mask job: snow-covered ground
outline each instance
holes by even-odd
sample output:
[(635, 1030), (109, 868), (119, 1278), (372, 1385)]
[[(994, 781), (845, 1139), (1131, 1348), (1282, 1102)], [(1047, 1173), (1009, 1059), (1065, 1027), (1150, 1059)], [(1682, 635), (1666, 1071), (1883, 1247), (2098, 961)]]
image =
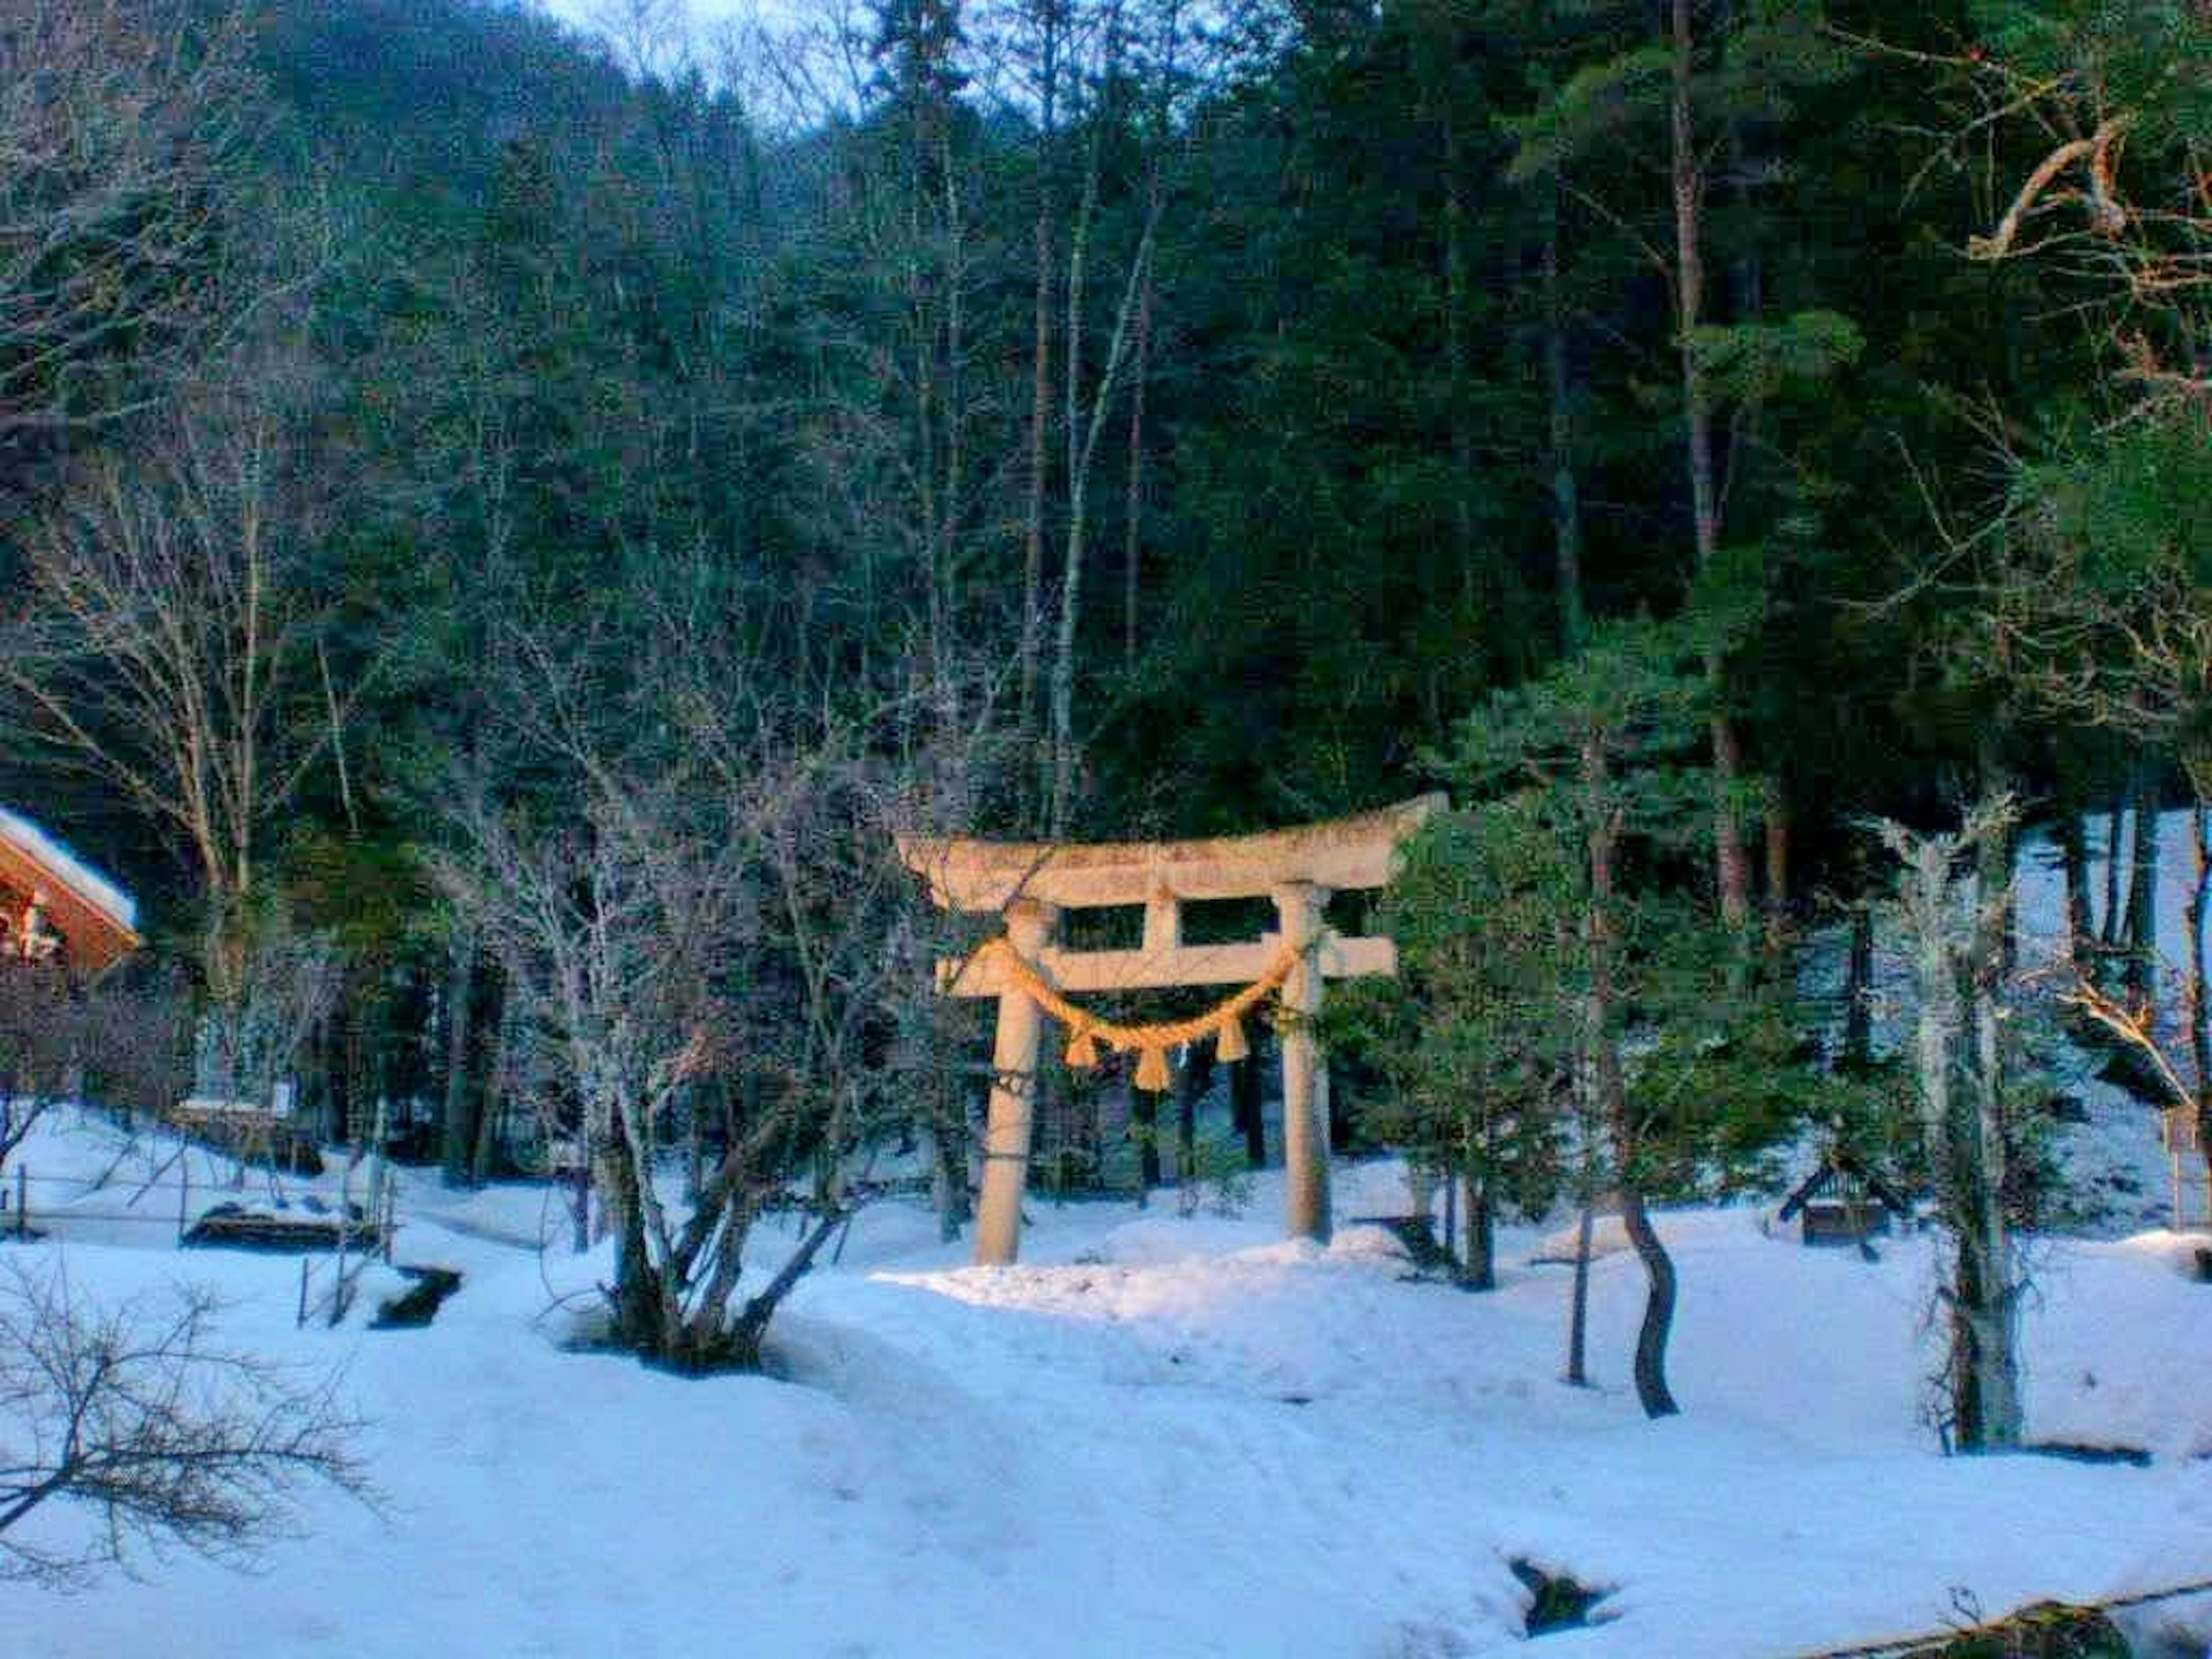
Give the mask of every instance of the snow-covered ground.
[[(1274, 1239), (1278, 1183), (1261, 1177), (1243, 1215), (1036, 1203), (1021, 1267), (974, 1270), (921, 1209), (888, 1201), (867, 1212), (777, 1322), (775, 1376), (679, 1380), (611, 1355), (567, 1351), (556, 1295), (587, 1291), (610, 1263), (535, 1245), (563, 1224), (542, 1189), (516, 1184), (463, 1197), (409, 1181), (398, 1259), (460, 1269), (465, 1283), (427, 1330), (370, 1332), (373, 1292), (343, 1328), (295, 1329), (295, 1260), (175, 1249), (156, 1227), (3, 1247), (8, 1259), (63, 1262), (77, 1293), (117, 1297), (178, 1279), (213, 1283), (230, 1301), (222, 1334), (286, 1363), (343, 1365), (391, 1511), (382, 1521), (335, 1497), (310, 1497), (307, 1531), (251, 1579), (183, 1557), (73, 1597), (10, 1587), (7, 1650), (53, 1656), (1314, 1656), (1316, 1659), (1437, 1659), (1518, 1650), (1524, 1595), (1507, 1566), (1518, 1555), (1611, 1587), (1604, 1625), (1542, 1638), (1547, 1656), (1778, 1656), (1945, 1623), (1963, 1593), (1992, 1613), (2029, 1597), (2092, 1597), (2212, 1575), (2212, 1291), (2179, 1271), (2186, 1250), (2168, 1237), (2044, 1243), (2028, 1328), (2031, 1428), (2038, 1437), (2147, 1447), (2149, 1467), (1941, 1456), (1919, 1419), (1931, 1268), (1919, 1242), (1897, 1242), (1877, 1264), (1765, 1235), (1754, 1209), (1686, 1211), (1662, 1218), (1684, 1286), (1672, 1370), (1684, 1415), (1647, 1423), (1626, 1384), (1642, 1281), (1625, 1255), (1595, 1265), (1594, 1390), (1560, 1384), (1567, 1271), (1518, 1266), (1486, 1297), (1413, 1279), (1384, 1232), (1347, 1224), (1326, 1251)], [(55, 1119), (24, 1151), (37, 1165), (93, 1174), (113, 1157), (100, 1130)], [(1340, 1217), (1401, 1208), (1395, 1165), (1340, 1168)], [(792, 1237), (769, 1229), (757, 1254), (769, 1263)], [(1536, 1243), (1523, 1232), (1505, 1240), (1509, 1264)]]
[[(1592, 1390), (1560, 1383), (1569, 1270), (1534, 1264), (1536, 1231), (1506, 1233), (1503, 1288), (1479, 1297), (1413, 1277), (1386, 1232), (1347, 1224), (1328, 1250), (1278, 1242), (1279, 1178), (1255, 1177), (1241, 1212), (1034, 1200), (1021, 1267), (975, 1270), (918, 1206), (878, 1203), (791, 1300), (771, 1339), (775, 1376), (684, 1380), (565, 1345), (611, 1261), (567, 1252), (565, 1212), (544, 1188), (517, 1184), (460, 1195), (404, 1174), (397, 1259), (460, 1270), (465, 1283), (427, 1330), (374, 1332), (365, 1322), (403, 1280), (375, 1267), (343, 1326), (296, 1328), (297, 1259), (174, 1249), (179, 1221), (216, 1202), (334, 1203), (338, 1177), (228, 1189), (221, 1161), (154, 1137), (125, 1147), (98, 1119), (53, 1114), (20, 1152), (42, 1242), (0, 1243), (0, 1261), (63, 1267), (77, 1294), (116, 1299), (181, 1279), (211, 1284), (228, 1299), (223, 1337), (288, 1364), (343, 1367), (389, 1512), (311, 1493), (303, 1537), (276, 1547), (258, 1578), (177, 1557), (74, 1596), (11, 1586), (1, 1649), (52, 1656), (1283, 1656), (1300, 1659), (1449, 1659), (1519, 1650), (1526, 1595), (1509, 1567), (1519, 1557), (1610, 1589), (1594, 1626), (1542, 1637), (1546, 1656), (1780, 1656), (1945, 1626), (2039, 1597), (2100, 1598), (2212, 1577), (2212, 1289), (2187, 1276), (2198, 1241), (2162, 1232), (2167, 1170), (2154, 1116), (2057, 1043), (2053, 1084), (2085, 1109), (2064, 1136), (2082, 1237), (2038, 1239), (2027, 1347), (2032, 1437), (2148, 1450), (2149, 1465), (1943, 1457), (1924, 1423), (1935, 1271), (1924, 1239), (1890, 1241), (1878, 1261), (1803, 1248), (1750, 1207), (1663, 1214), (1684, 1292), (1671, 1366), (1682, 1417), (1647, 1423), (1626, 1382), (1643, 1279), (1625, 1254), (1595, 1265)], [(2022, 857), (2022, 931), (2032, 957), (2057, 933), (2058, 874), (2034, 844)], [(1339, 1167), (1339, 1218), (1397, 1213), (1406, 1199), (1395, 1164)], [(2188, 878), (2185, 817), (2165, 821), (2159, 931), (2177, 963)], [(1808, 991), (1841, 979), (1840, 939), (1811, 952)], [(754, 1255), (771, 1268), (796, 1236), (766, 1224)]]

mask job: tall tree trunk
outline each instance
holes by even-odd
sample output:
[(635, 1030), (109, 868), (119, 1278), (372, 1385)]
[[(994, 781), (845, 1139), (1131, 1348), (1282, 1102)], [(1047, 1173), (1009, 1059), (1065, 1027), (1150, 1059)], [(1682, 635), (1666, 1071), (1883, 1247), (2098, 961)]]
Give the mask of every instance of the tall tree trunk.
[[(1695, 337), (1704, 318), (1705, 267), (1702, 246), (1704, 176), (1697, 149), (1693, 118), (1695, 46), (1692, 0), (1672, 0), (1670, 133), (1670, 179), (1676, 240), (1674, 278), (1679, 358), (1685, 410), (1685, 434), (1697, 567), (1701, 572), (1711, 568), (1718, 554), (1720, 514), (1712, 439), (1712, 400)], [(1708, 652), (1705, 667), (1717, 702), (1710, 728), (1713, 762), (1716, 888), (1723, 920), (1732, 930), (1746, 928), (1751, 918), (1751, 872), (1736, 793), (1742, 767), (1741, 738), (1723, 700), (1724, 663), (1717, 650)]]
[(1891, 842), (1905, 866), (1899, 906), (1910, 933), (1918, 1009), (1915, 1045), (1923, 1137), (1953, 1255), (1943, 1298), (1950, 1330), (1947, 1371), (1951, 1430), (1961, 1450), (1994, 1449), (2017, 1443), (2021, 1426), (2017, 1340), (2019, 1304), (2017, 1264), (2007, 1212), (2009, 1182), (2001, 992), (2004, 979), (2004, 901), (1989, 884), (2010, 879), (2008, 821), (1984, 805), (1967, 821), (1977, 869), (1970, 890), (1954, 872), (1957, 839), (1891, 831)]
[(1588, 637), (1589, 625), (1582, 571), (1582, 535), (1573, 430), (1573, 399), (1561, 270), (1560, 180), (1555, 172), (1547, 179), (1541, 252), (1545, 378), (1547, 392), (1555, 580), (1563, 653), (1572, 654)]
[[(2212, 899), (2212, 830), (2208, 830), (2208, 806), (2197, 800), (2191, 807), (2193, 878), (2187, 921), (2189, 960), (2186, 971), (2189, 1035), (2196, 1088), (2179, 1157), (2187, 1157), (2191, 1139), (2207, 1165), (2207, 1195), (2212, 1195), (2212, 1138), (2204, 1134), (2209, 1109), (2212, 1109), (2212, 1007), (2207, 1007), (2206, 927), (2208, 899)], [(2176, 1225), (2185, 1224), (2185, 1218), (2176, 1214)]]
[[(1063, 569), (1052, 685), (1052, 760), (1048, 793), (1048, 831), (1055, 840), (1067, 834), (1074, 793), (1073, 700), (1077, 647), (1088, 527), (1088, 489), (1100, 434), (1127, 362), (1138, 298), (1148, 277), (1158, 218), (1149, 212), (1123, 289), (1105, 356), (1086, 416), (1081, 389), (1082, 317), (1091, 234), (1097, 204), (1101, 159), (1094, 140), (1079, 209), (1071, 232), (1066, 340), (1066, 436), (1068, 467)], [(1109, 68), (1118, 60), (1109, 46)]]
[(1959, 1228), (1961, 1255), (1960, 1294), (1954, 1306), (1966, 1323), (1961, 1352), (1967, 1386), (1959, 1397), (1961, 1443), (1979, 1449), (2002, 1449), (2019, 1443), (2022, 1424), (2018, 1356), (2019, 1289), (2007, 1202), (2012, 1188), (2003, 1093), (2002, 1043), (1996, 987), (2004, 972), (2005, 940), (1988, 925), (1977, 947), (1969, 1016), (1974, 1039), (1972, 1203)]
[(1049, 478), (1050, 413), (1053, 400), (1052, 355), (1054, 305), (1054, 223), (1050, 170), (1052, 79), (1057, 76), (1048, 33), (1045, 62), (1047, 82), (1039, 137), (1039, 194), (1033, 234), (1036, 262), (1032, 351), (1031, 404), (1028, 436), (1028, 475), (1024, 515), (1023, 609), (1019, 644), (1018, 718), (1024, 742), (1040, 744), (1039, 667), (1044, 623), (1042, 582), (1047, 495)]
[[(1142, 558), (1146, 459), (1145, 422), (1152, 344), (1154, 282), (1148, 264), (1141, 280), (1133, 355), (1127, 467), (1124, 507), (1123, 612), (1124, 672), (1133, 673), (1137, 664), (1140, 627)], [(1157, 219), (1160, 208), (1162, 188), (1159, 165), (1155, 158), (1149, 185), (1151, 214)]]
[(1467, 218), (1461, 137), (1449, 97), (1443, 105), (1443, 222), (1447, 364), (1453, 464), (1453, 547), (1461, 594), (1472, 616), (1476, 598), (1474, 572), (1477, 556), (1473, 500), (1474, 469), (1473, 409), (1466, 316), (1472, 287), (1467, 245)]

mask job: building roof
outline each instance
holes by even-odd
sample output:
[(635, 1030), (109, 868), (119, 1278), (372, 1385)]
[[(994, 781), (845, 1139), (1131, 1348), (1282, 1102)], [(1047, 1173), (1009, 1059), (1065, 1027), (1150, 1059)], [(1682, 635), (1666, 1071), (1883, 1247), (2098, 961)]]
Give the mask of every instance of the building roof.
[(42, 910), (66, 943), (70, 961), (88, 972), (98, 973), (140, 946), (135, 901), (122, 889), (32, 819), (0, 806), (0, 884), (43, 896)]

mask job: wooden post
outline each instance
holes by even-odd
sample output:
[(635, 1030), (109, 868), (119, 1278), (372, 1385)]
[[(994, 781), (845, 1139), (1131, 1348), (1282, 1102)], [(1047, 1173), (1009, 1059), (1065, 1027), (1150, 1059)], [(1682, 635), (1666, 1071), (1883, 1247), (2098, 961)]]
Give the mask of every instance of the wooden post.
[[(1027, 994), (1010, 986), (999, 997), (975, 1257), (977, 1265), (1010, 1265), (1018, 1260), (1022, 1206), (1032, 1136), (1042, 1013)], [(1023, 960), (1036, 964), (1058, 921), (1058, 908), (1032, 899), (1017, 899), (1005, 909), (1008, 940)]]
[(1273, 890), (1282, 942), (1300, 958), (1284, 985), (1281, 1000), (1287, 1017), (1281, 1037), (1283, 1085), (1283, 1136), (1285, 1236), (1326, 1243), (1330, 1236), (1328, 1080), (1311, 1024), (1322, 1009), (1323, 976), (1317, 956), (1324, 934), (1323, 910), (1328, 897), (1328, 890), (1307, 883), (1291, 883)]

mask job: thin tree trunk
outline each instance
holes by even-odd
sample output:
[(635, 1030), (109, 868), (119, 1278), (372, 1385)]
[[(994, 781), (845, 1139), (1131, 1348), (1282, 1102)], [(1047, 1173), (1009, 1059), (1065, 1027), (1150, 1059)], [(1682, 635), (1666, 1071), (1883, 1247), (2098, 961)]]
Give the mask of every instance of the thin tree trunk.
[(451, 1188), (468, 1184), (475, 1139), (474, 1093), (469, 1061), (476, 944), (472, 931), (465, 927), (458, 932), (450, 945), (446, 1010), (447, 1024), (447, 1070), (441, 1140), (442, 1184)]
[[(1145, 419), (1152, 326), (1153, 282), (1148, 267), (1140, 289), (1133, 351), (1125, 507), (1123, 575), (1123, 651), (1125, 672), (1133, 673), (1139, 655), (1146, 456)], [(1154, 211), (1158, 211), (1158, 185), (1153, 184)]]
[(1676, 1275), (1670, 1258), (1650, 1219), (1641, 1194), (1626, 1185), (1621, 1190), (1621, 1212), (1625, 1230), (1646, 1274), (1649, 1287), (1634, 1354), (1632, 1372), (1639, 1402), (1650, 1418), (1676, 1414), (1680, 1409), (1670, 1392), (1666, 1376), (1666, 1358), (1677, 1296)]
[(2121, 884), (2122, 854), (2124, 836), (2124, 792), (2116, 788), (2108, 809), (2105, 854), (2104, 910), (2100, 929), (2100, 942), (2108, 951), (2117, 947), (2122, 937), (2123, 902)]
[(1196, 1180), (1199, 1170), (1196, 1117), (1198, 1101), (1211, 1085), (1214, 1060), (1210, 1051), (1194, 1044), (1174, 1074), (1177, 1140), (1176, 1166), (1178, 1182), (1186, 1185)]
[(491, 1177), (501, 1143), (501, 1121), (505, 1109), (509, 1039), (506, 981), (495, 969), (489, 985), (491, 995), (487, 1022), (492, 1036), (486, 1057), (481, 1104), (477, 1114), (475, 1140), (471, 1151), (470, 1171), (471, 1182), (480, 1185)]
[(1852, 908), (1845, 992), (1845, 1019), (1842, 1066), (1852, 1075), (1863, 1077), (1870, 1071), (1873, 1059), (1871, 994), (1875, 939), (1874, 912), (1869, 904), (1863, 902)]
[(1055, 840), (1066, 835), (1073, 803), (1075, 750), (1073, 705), (1076, 655), (1088, 526), (1088, 488), (1100, 434), (1127, 363), (1137, 299), (1148, 274), (1157, 222), (1149, 215), (1127, 277), (1087, 419), (1083, 411), (1080, 392), (1081, 315), (1091, 224), (1097, 204), (1100, 162), (1095, 143), (1083, 201), (1071, 238), (1066, 335), (1066, 441), (1069, 458), (1064, 562), (1052, 687), (1052, 760), (1048, 830)]
[(2160, 844), (2158, 777), (2155, 767), (2146, 760), (2138, 763), (2134, 787), (2134, 840), (2131, 861), (2131, 879), (2126, 930), (2128, 954), (2127, 984), (2138, 999), (2155, 1001), (2157, 986), (2156, 894)]
[(1619, 809), (1611, 803), (1607, 761), (1598, 739), (1592, 736), (1583, 745), (1583, 766), (1590, 811), (1588, 839), (1590, 889), (1587, 927), (1590, 981), (1587, 1000), (1591, 1073), (1597, 1111), (1611, 1133), (1624, 1225), (1646, 1274), (1647, 1297), (1632, 1370), (1639, 1402), (1649, 1417), (1658, 1418), (1680, 1411), (1666, 1382), (1665, 1360), (1676, 1297), (1676, 1278), (1670, 1258), (1645, 1213), (1637, 1175), (1637, 1139), (1628, 1105), (1615, 1014), (1614, 917)]
[(1233, 1064), (1231, 1083), (1233, 1108), (1244, 1139), (1249, 1168), (1256, 1171), (1267, 1167), (1262, 1061), (1265, 1038), (1262, 1033), (1252, 1033), (1248, 1057)]
[(1583, 1152), (1570, 1316), (1569, 1346), (1565, 1381), (1571, 1386), (1587, 1387), (1587, 1335), (1589, 1272), (1593, 1238), (1596, 1189), (1595, 1148), (1586, 1146)]
[(1066, 280), (1062, 422), (1066, 456), (1066, 517), (1052, 685), (1051, 763), (1048, 816), (1048, 834), (1056, 838), (1066, 835), (1072, 805), (1073, 757), (1073, 702), (1075, 654), (1087, 532), (1087, 490), (1091, 445), (1085, 441), (1082, 404), (1083, 339), (1091, 234), (1099, 192), (1102, 162), (1098, 137), (1092, 136), (1079, 203), (1071, 228)]
[(1961, 1294), (1957, 1305), (1968, 1324), (1967, 1378), (1971, 1390), (1972, 1439), (1967, 1440), (1962, 1416), (1962, 1443), (1981, 1449), (2007, 1449), (2019, 1443), (2022, 1415), (2019, 1378), (2017, 1271), (2007, 1207), (2012, 1187), (2003, 1099), (2004, 1079), (1996, 988), (2004, 970), (2005, 940), (1990, 927), (1978, 943), (1971, 1012), (1976, 1052), (1973, 1213), (1960, 1218)]
[[(1991, 824), (1977, 842), (1975, 852), (1977, 874), (1983, 903), (1988, 908), (1988, 925), (1997, 973), (2009, 972), (2016, 963), (2017, 944), (2013, 875), (2017, 854), (2012, 819)], [(2003, 743), (2004, 721), (1994, 718), (1984, 723), (1978, 743), (1978, 768), (1982, 799), (1989, 802), (2013, 793), (2015, 777)]]
[(1465, 1182), (1466, 1204), (1468, 1220), (1468, 1246), (1463, 1282), (1466, 1288), (1485, 1292), (1496, 1289), (1495, 1259), (1495, 1219), (1487, 1184), (1469, 1176)]
[(1791, 897), (1790, 848), (1791, 842), (1791, 818), (1787, 799), (1778, 781), (1768, 790), (1764, 841), (1765, 874), (1765, 941), (1770, 955), (1778, 957), (1788, 944), (1790, 930)]
[(1589, 624), (1583, 581), (1579, 496), (1573, 434), (1573, 405), (1560, 259), (1559, 179), (1555, 173), (1549, 179), (1545, 203), (1541, 256), (1545, 370), (1547, 406), (1556, 586), (1563, 653), (1572, 654), (1587, 638)]
[(1163, 1169), (1159, 1146), (1158, 1097), (1149, 1091), (1132, 1088), (1131, 1116), (1137, 1127), (1139, 1161), (1140, 1205), (1153, 1188), (1163, 1183)]
[(2078, 791), (2075, 770), (2062, 753), (2057, 758), (2057, 800), (2054, 832), (2061, 854), (2069, 965), (2077, 975), (2088, 973), (2094, 956), (2094, 933), (2084, 808)]
[[(946, 132), (940, 125), (939, 137), (947, 252), (944, 380), (944, 483), (933, 574), (943, 596), (932, 611), (944, 628), (951, 629), (957, 601), (958, 544), (966, 490), (967, 412), (964, 390), (966, 257), (963, 210)], [(957, 725), (960, 678), (951, 665), (951, 641), (942, 632), (933, 642), (932, 704), (949, 727)]]
[(1019, 650), (1018, 714), (1023, 738), (1032, 744), (1040, 739), (1039, 665), (1043, 629), (1043, 558), (1046, 500), (1048, 488), (1050, 413), (1053, 394), (1051, 354), (1054, 322), (1054, 228), (1050, 169), (1052, 84), (1056, 76), (1052, 33), (1048, 26), (1039, 146), (1039, 197), (1034, 229), (1036, 270), (1032, 353), (1032, 399), (1028, 438), (1029, 473), (1024, 519), (1024, 586)]
[(1905, 868), (1899, 900), (1911, 933), (1918, 1012), (1915, 1048), (1924, 1140), (1953, 1252), (1944, 1299), (1951, 1337), (1946, 1371), (1953, 1435), (1960, 1449), (1979, 1450), (2015, 1444), (2020, 1432), (2017, 1268), (2006, 1209), (2010, 1188), (1999, 994), (2004, 978), (2004, 896), (1989, 884), (2010, 881), (2008, 828), (1984, 807), (1970, 817), (1976, 868), (1970, 908), (1952, 866), (1958, 848), (1953, 837), (1893, 839)]
[[(2205, 802), (2192, 802), (2191, 817), (2194, 878), (2187, 915), (2189, 959), (2186, 975), (2190, 1038), (2196, 1089), (2188, 1129), (2207, 1165), (2207, 1193), (2212, 1194), (2212, 1138), (2204, 1134), (2208, 1108), (2212, 1106), (2212, 1007), (2208, 1007), (2206, 977), (2206, 922), (2209, 896), (2212, 896), (2212, 830), (2208, 830), (2208, 809)], [(2185, 1218), (2177, 1214), (2177, 1225)]]
[(933, 1195), (939, 1218), (940, 1242), (949, 1243), (957, 1240), (971, 1213), (968, 1187), (968, 1164), (964, 1124), (956, 1130), (948, 1121), (951, 1115), (944, 1113), (932, 1133)]

